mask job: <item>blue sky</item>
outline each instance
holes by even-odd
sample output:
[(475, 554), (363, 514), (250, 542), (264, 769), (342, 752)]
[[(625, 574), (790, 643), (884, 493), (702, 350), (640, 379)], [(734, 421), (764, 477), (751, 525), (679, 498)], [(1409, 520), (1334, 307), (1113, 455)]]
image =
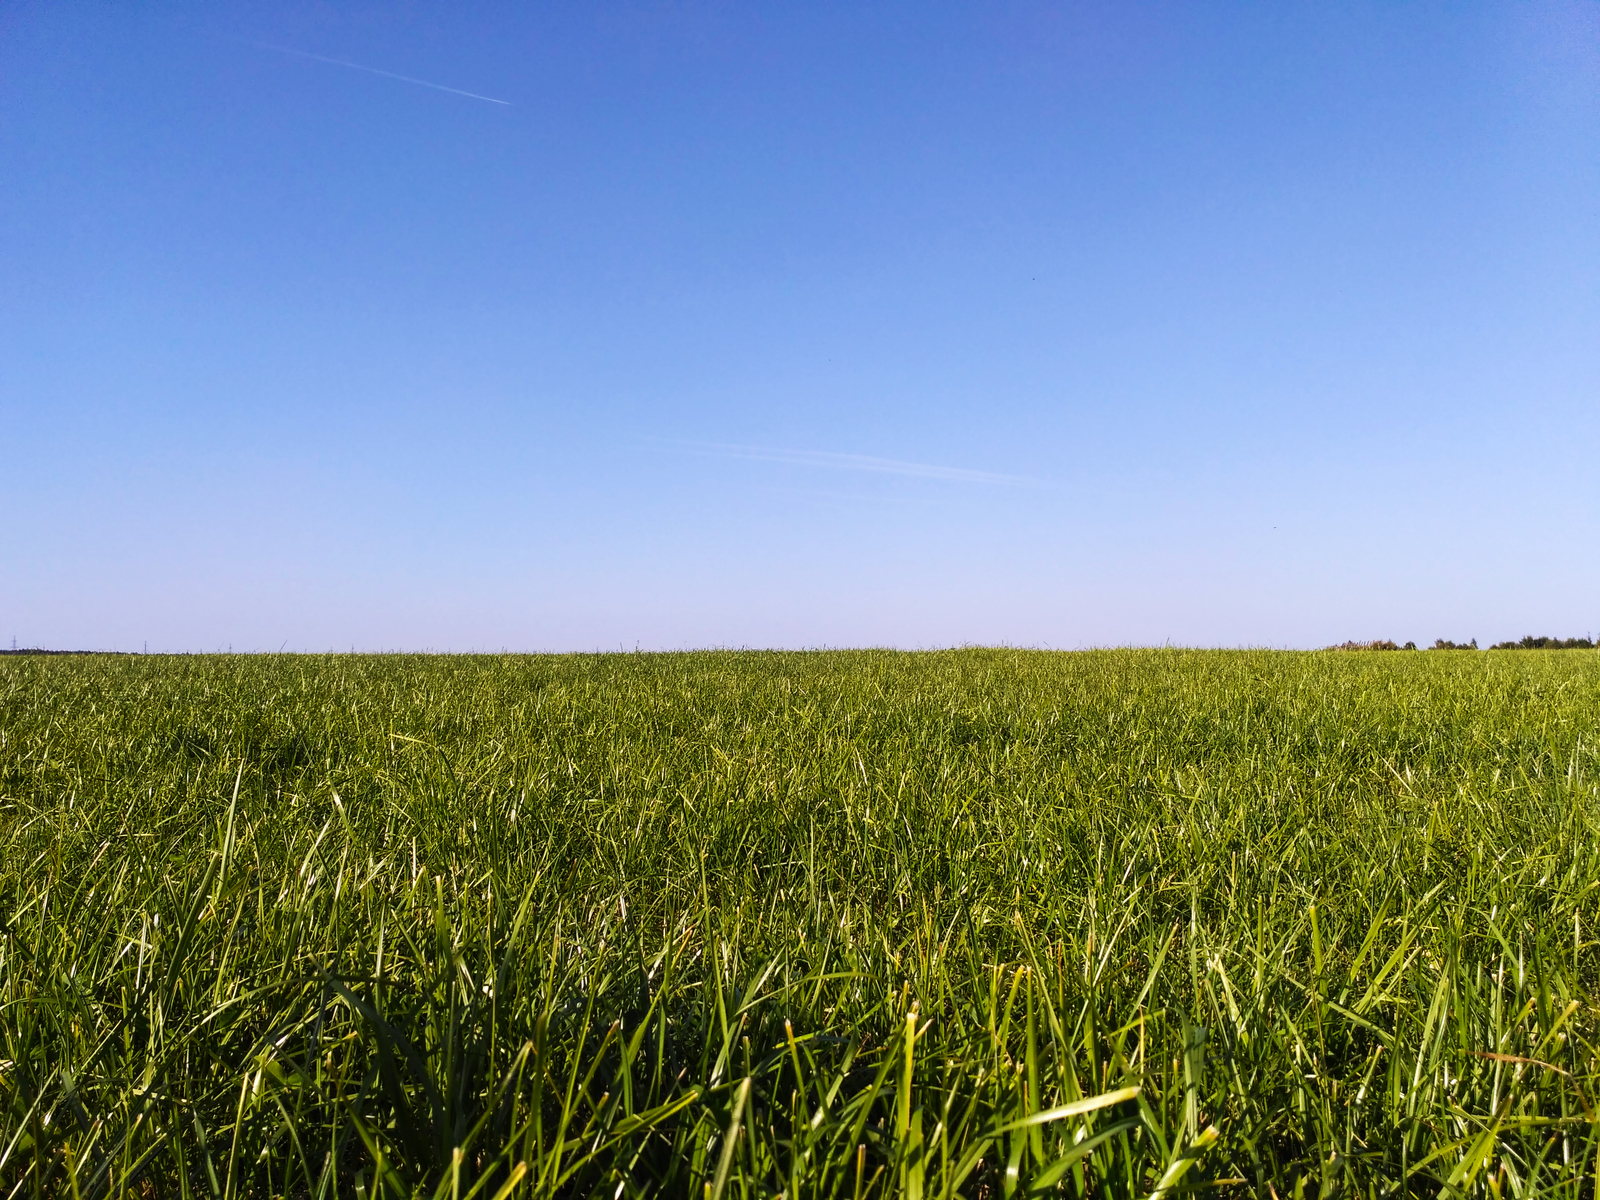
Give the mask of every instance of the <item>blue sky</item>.
[(716, 645), (1321, 645), (1350, 638), (1455, 639), (1600, 632), (1600, 4), (442, 4), (102, 5), (16, 0), (0, 12), (0, 635), (26, 645), (164, 650), (669, 648)]

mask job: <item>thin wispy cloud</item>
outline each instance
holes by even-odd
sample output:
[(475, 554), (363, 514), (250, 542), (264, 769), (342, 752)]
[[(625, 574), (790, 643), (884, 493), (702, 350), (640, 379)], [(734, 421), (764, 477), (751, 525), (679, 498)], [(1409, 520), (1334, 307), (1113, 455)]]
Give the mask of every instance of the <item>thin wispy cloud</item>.
[(695, 441), (680, 441), (674, 445), (692, 452), (726, 458), (779, 463), (787, 465), (880, 474), (963, 483), (1010, 486), (1043, 486), (1041, 481), (1025, 477), (963, 468), (921, 463), (866, 455)]
[(326, 64), (344, 67), (448, 93), (503, 106), (511, 106), (511, 102), (448, 86), (345, 60), (338, 59), (292, 48), (254, 41), (245, 41), (248, 45)]

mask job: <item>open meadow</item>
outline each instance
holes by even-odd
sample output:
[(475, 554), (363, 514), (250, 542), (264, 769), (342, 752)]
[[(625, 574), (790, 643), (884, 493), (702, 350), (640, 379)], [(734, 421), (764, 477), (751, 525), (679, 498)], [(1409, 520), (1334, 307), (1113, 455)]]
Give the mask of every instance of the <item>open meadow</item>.
[(1399, 1196), (1594, 1196), (1600, 1173), (1600, 761), (1600, 656), (1588, 651), (1354, 653), (965, 650), (554, 656), (285, 656), (6, 658), (0, 667), (0, 1197), (802, 1197), (812, 1199), (1218, 1194), (1280, 1200)]

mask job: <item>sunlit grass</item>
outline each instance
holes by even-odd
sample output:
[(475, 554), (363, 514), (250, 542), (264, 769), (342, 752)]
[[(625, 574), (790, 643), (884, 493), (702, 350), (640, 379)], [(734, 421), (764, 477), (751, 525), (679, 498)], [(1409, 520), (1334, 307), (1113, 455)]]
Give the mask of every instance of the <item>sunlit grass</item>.
[(0, 1196), (881, 1196), (1148, 1195), (1200, 1188), (1275, 1199), (1398, 1195), (1593, 1196), (1600, 1177), (1595, 936), (1600, 890), (1596, 761), (1600, 659), (1586, 651), (1437, 655), (967, 651), (437, 658), (8, 659), (0, 676)]

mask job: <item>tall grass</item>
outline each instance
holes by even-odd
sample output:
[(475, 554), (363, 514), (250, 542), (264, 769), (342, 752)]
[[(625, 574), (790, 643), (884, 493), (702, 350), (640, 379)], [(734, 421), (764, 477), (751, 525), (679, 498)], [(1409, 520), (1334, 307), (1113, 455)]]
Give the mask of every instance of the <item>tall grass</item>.
[(1596, 758), (1600, 665), (1591, 655), (1420, 656), (1260, 653), (960, 651), (447, 658), (10, 659), (0, 670), (0, 1195), (104, 1197), (861, 1197), (1166, 1196), (1200, 1188), (1276, 1200), (1353, 1195), (1593, 1196), (1600, 1169), (1595, 936), (1600, 907)]

